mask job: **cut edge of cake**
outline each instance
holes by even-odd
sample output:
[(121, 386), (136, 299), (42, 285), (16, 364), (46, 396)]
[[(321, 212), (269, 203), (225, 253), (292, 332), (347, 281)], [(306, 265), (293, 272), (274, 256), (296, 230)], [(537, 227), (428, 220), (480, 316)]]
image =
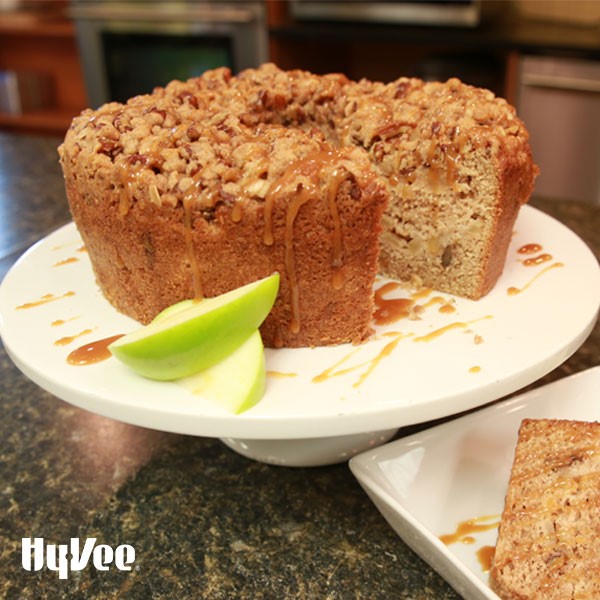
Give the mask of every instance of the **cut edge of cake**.
[(600, 423), (558, 419), (524, 419), (520, 426), (490, 578), (490, 587), (504, 600), (538, 600), (600, 598)]

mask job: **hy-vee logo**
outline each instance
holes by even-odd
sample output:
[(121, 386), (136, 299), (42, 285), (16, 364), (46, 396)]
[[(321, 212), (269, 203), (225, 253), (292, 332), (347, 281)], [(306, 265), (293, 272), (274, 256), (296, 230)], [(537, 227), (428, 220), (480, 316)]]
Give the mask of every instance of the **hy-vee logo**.
[(123, 544), (114, 548), (105, 544), (96, 545), (96, 538), (86, 538), (84, 545), (80, 550), (80, 539), (71, 537), (70, 544), (45, 544), (44, 538), (22, 538), (22, 567), (28, 571), (40, 571), (45, 565), (49, 570), (58, 571), (59, 579), (67, 579), (70, 571), (82, 571), (91, 562), (98, 571), (108, 571), (112, 565), (121, 571), (131, 571), (135, 558), (135, 550), (132, 545)]

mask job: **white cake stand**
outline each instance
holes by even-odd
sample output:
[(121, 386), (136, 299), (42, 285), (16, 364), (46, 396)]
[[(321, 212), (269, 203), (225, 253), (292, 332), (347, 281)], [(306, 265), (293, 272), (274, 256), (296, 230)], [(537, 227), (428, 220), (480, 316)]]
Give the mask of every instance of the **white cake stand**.
[[(73, 366), (66, 361), (70, 351), (83, 344), (132, 330), (139, 324), (113, 310), (95, 284), (89, 260), (73, 223), (63, 227), (36, 244), (15, 264), (0, 286), (0, 332), (9, 355), (26, 376), (63, 400), (93, 412), (136, 425), (178, 433), (219, 438), (232, 449), (255, 460), (287, 466), (311, 466), (339, 462), (391, 438), (399, 427), (436, 419), (480, 406), (528, 385), (562, 363), (583, 343), (596, 322), (600, 300), (600, 267), (590, 250), (570, 229), (540, 211), (526, 206), (520, 213), (502, 277), (489, 295), (476, 302), (433, 292), (418, 294), (398, 287), (391, 295), (410, 297), (421, 307), (418, 320), (406, 318), (377, 328), (373, 339), (360, 346), (267, 350), (267, 390), (262, 400), (247, 412), (237, 416), (176, 384), (144, 380), (113, 358), (88, 366)], [(536, 255), (519, 254), (519, 249), (536, 243), (540, 249)], [(529, 267), (524, 259), (547, 255)]]

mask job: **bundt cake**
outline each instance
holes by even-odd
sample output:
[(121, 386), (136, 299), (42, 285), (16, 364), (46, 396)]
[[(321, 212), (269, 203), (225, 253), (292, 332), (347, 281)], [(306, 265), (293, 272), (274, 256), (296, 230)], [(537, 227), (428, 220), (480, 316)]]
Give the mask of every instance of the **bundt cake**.
[(404, 78), (391, 83), (354, 82), (339, 74), (319, 76), (302, 71), (283, 71), (270, 64), (232, 76), (228, 68), (217, 69), (185, 82), (176, 81), (124, 103), (109, 103), (76, 116), (59, 150), (71, 212), (86, 245), (99, 287), (117, 309), (146, 324), (165, 307), (187, 297), (214, 296), (279, 270), (282, 279), (277, 303), (261, 329), (266, 346), (310, 346), (362, 341), (370, 335), (374, 278), (378, 272), (477, 300), (491, 289), (501, 272), (516, 215), (531, 193), (537, 169), (531, 158), (527, 132), (511, 106), (490, 92), (468, 86), (455, 79), (439, 84)]

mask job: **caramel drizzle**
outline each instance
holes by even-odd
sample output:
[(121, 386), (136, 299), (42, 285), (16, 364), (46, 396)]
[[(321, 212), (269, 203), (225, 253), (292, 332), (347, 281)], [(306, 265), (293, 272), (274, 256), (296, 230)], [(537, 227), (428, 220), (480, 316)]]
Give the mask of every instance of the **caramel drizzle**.
[(333, 365), (329, 367), (311, 379), (315, 383), (320, 383), (337, 376), (341, 376), (360, 369), (366, 368), (360, 375), (357, 381), (352, 384), (353, 388), (358, 388), (376, 368), (384, 358), (390, 356), (401, 340), (410, 336), (413, 334), (396, 333), (392, 334), (393, 339), (389, 342), (372, 358), (352, 366), (341, 368), (344, 364), (360, 350), (360, 348), (356, 348), (343, 357)]
[(471, 544), (475, 542), (474, 534), (483, 532), (497, 528), (499, 525), (499, 515), (487, 515), (466, 520), (459, 523), (456, 529), (453, 533), (449, 534), (440, 535), (439, 538), (444, 544), (448, 545), (456, 543)]
[(183, 203), (184, 217), (184, 235), (186, 250), (192, 274), (192, 278), (194, 293), (194, 298), (199, 300), (203, 298), (204, 296), (200, 267), (194, 250), (193, 237), (193, 218), (192, 214), (193, 200), (193, 196), (187, 195), (184, 199)]
[(236, 202), (233, 206), (231, 212), (231, 220), (236, 223), (241, 221), (242, 215), (242, 207), (240, 202)]
[(40, 299), (34, 301), (28, 302), (22, 304), (17, 306), (16, 309), (20, 310), (33, 308), (52, 302), (65, 298), (70, 297), (75, 295), (75, 291), (69, 291), (59, 296), (52, 294), (47, 294), (43, 295)]
[(53, 321), (49, 324), (53, 327), (58, 327), (62, 326), (71, 321), (78, 319), (80, 317), (74, 316), (76, 317), (71, 317), (67, 319), (57, 319)]
[(297, 333), (300, 329), (299, 289), (294, 258), (293, 239), (293, 229), (296, 218), (302, 206), (311, 199), (322, 195), (319, 186), (320, 175), (327, 170), (327, 201), (333, 224), (333, 236), (332, 265), (335, 269), (332, 284), (335, 289), (340, 289), (343, 284), (343, 276), (341, 272), (343, 257), (341, 223), (336, 202), (339, 187), (347, 175), (345, 170), (335, 165), (342, 158), (336, 150), (325, 151), (321, 150), (291, 164), (272, 185), (266, 194), (263, 212), (264, 216), (263, 243), (269, 247), (274, 244), (273, 221), (273, 211), (276, 200), (289, 190), (291, 183), (301, 177), (302, 179), (291, 193), (295, 194), (287, 208), (284, 237), (285, 247), (285, 268), (290, 287), (291, 303), (291, 316), (288, 330), (292, 333)]
[(291, 300), (291, 319), (288, 327), (291, 333), (298, 333), (300, 329), (299, 308), (299, 293), (297, 277), (294, 261), (293, 242), (293, 224), (301, 206), (310, 200), (311, 196), (303, 190), (299, 195), (294, 198), (288, 207), (286, 218), (285, 239), (285, 264), (290, 288)]
[(298, 376), (298, 373), (294, 372), (285, 372), (269, 370), (266, 373), (267, 377), (279, 379), (288, 378), (293, 378)]
[(477, 550), (476, 555), (483, 572), (487, 573), (491, 570), (495, 553), (495, 547), (487, 545), (483, 546)]
[(517, 251), (520, 254), (534, 254), (539, 252), (542, 250), (542, 246), (540, 244), (534, 243), (529, 243), (520, 247)]
[(374, 321), (376, 325), (387, 325), (405, 318), (409, 318), (414, 315), (419, 315), (428, 308), (434, 305), (441, 305), (438, 310), (440, 313), (449, 314), (457, 310), (446, 300), (440, 296), (435, 296), (431, 298), (423, 304), (417, 304), (416, 301), (427, 297), (433, 291), (429, 288), (423, 288), (412, 293), (410, 297), (406, 298), (386, 298), (385, 295), (400, 287), (400, 283), (392, 281), (384, 284), (375, 290), (374, 297), (375, 310), (373, 316)]
[[(428, 181), (435, 193), (439, 193), (443, 185), (449, 186), (456, 191), (457, 187), (457, 172), (462, 158), (470, 148), (477, 148), (482, 144), (482, 140), (472, 131), (459, 131), (451, 142), (442, 144), (436, 136), (440, 126), (438, 122), (438, 129), (430, 132), (432, 136), (428, 148), (418, 157), (418, 163), (427, 167), (427, 173)], [(411, 173), (411, 177), (404, 178), (409, 185), (414, 182), (415, 175)], [(413, 132), (413, 137), (424, 133), (416, 128)]]
[(127, 168), (121, 167), (119, 172), (122, 185), (119, 202), (118, 212), (120, 216), (125, 216), (129, 213), (133, 200), (133, 189), (142, 173), (147, 167), (140, 163), (133, 163), (129, 162)]
[(334, 230), (332, 256), (332, 265), (335, 269), (332, 282), (334, 289), (341, 289), (344, 281), (341, 270), (342, 262), (342, 241), (341, 222), (336, 201), (337, 194), (340, 186), (346, 176), (345, 170), (336, 167), (330, 174), (328, 194), (329, 208), (333, 223)]
[(537, 266), (546, 262), (548, 262), (553, 259), (552, 255), (545, 253), (540, 254), (540, 255), (523, 260), (523, 266)]
[(413, 342), (428, 342), (452, 330), (461, 328), (465, 329), (471, 325), (477, 322), (487, 319), (493, 318), (492, 315), (488, 315), (472, 320), (463, 322), (459, 321), (451, 323), (445, 326), (435, 330), (427, 334), (414, 338)]
[(67, 358), (68, 363), (75, 366), (85, 366), (97, 363), (105, 360), (111, 357), (112, 355), (108, 347), (111, 343), (122, 337), (123, 334), (119, 334), (110, 337), (98, 340), (82, 346), (72, 351)]
[(411, 298), (383, 298), (387, 294), (400, 286), (397, 282), (387, 282), (375, 291), (374, 298), (376, 309), (373, 315), (374, 321), (377, 325), (384, 325), (392, 323), (409, 316), (415, 300)]
[(511, 296), (517, 295), (529, 288), (531, 285), (543, 275), (552, 269), (557, 268), (564, 267), (564, 263), (560, 262), (556, 262), (549, 265), (540, 271), (528, 282), (524, 286), (520, 288), (514, 287), (512, 286), (507, 289), (507, 294)]
[(77, 260), (80, 260), (76, 257), (68, 257), (68, 258), (58, 261), (52, 265), (55, 267), (64, 266), (64, 265), (71, 264), (79, 261)]
[(88, 328), (89, 329), (85, 329), (78, 333), (70, 336), (66, 336), (58, 339), (54, 342), (54, 345), (59, 346), (64, 346), (70, 344), (78, 338), (83, 336), (88, 335), (94, 331)]

